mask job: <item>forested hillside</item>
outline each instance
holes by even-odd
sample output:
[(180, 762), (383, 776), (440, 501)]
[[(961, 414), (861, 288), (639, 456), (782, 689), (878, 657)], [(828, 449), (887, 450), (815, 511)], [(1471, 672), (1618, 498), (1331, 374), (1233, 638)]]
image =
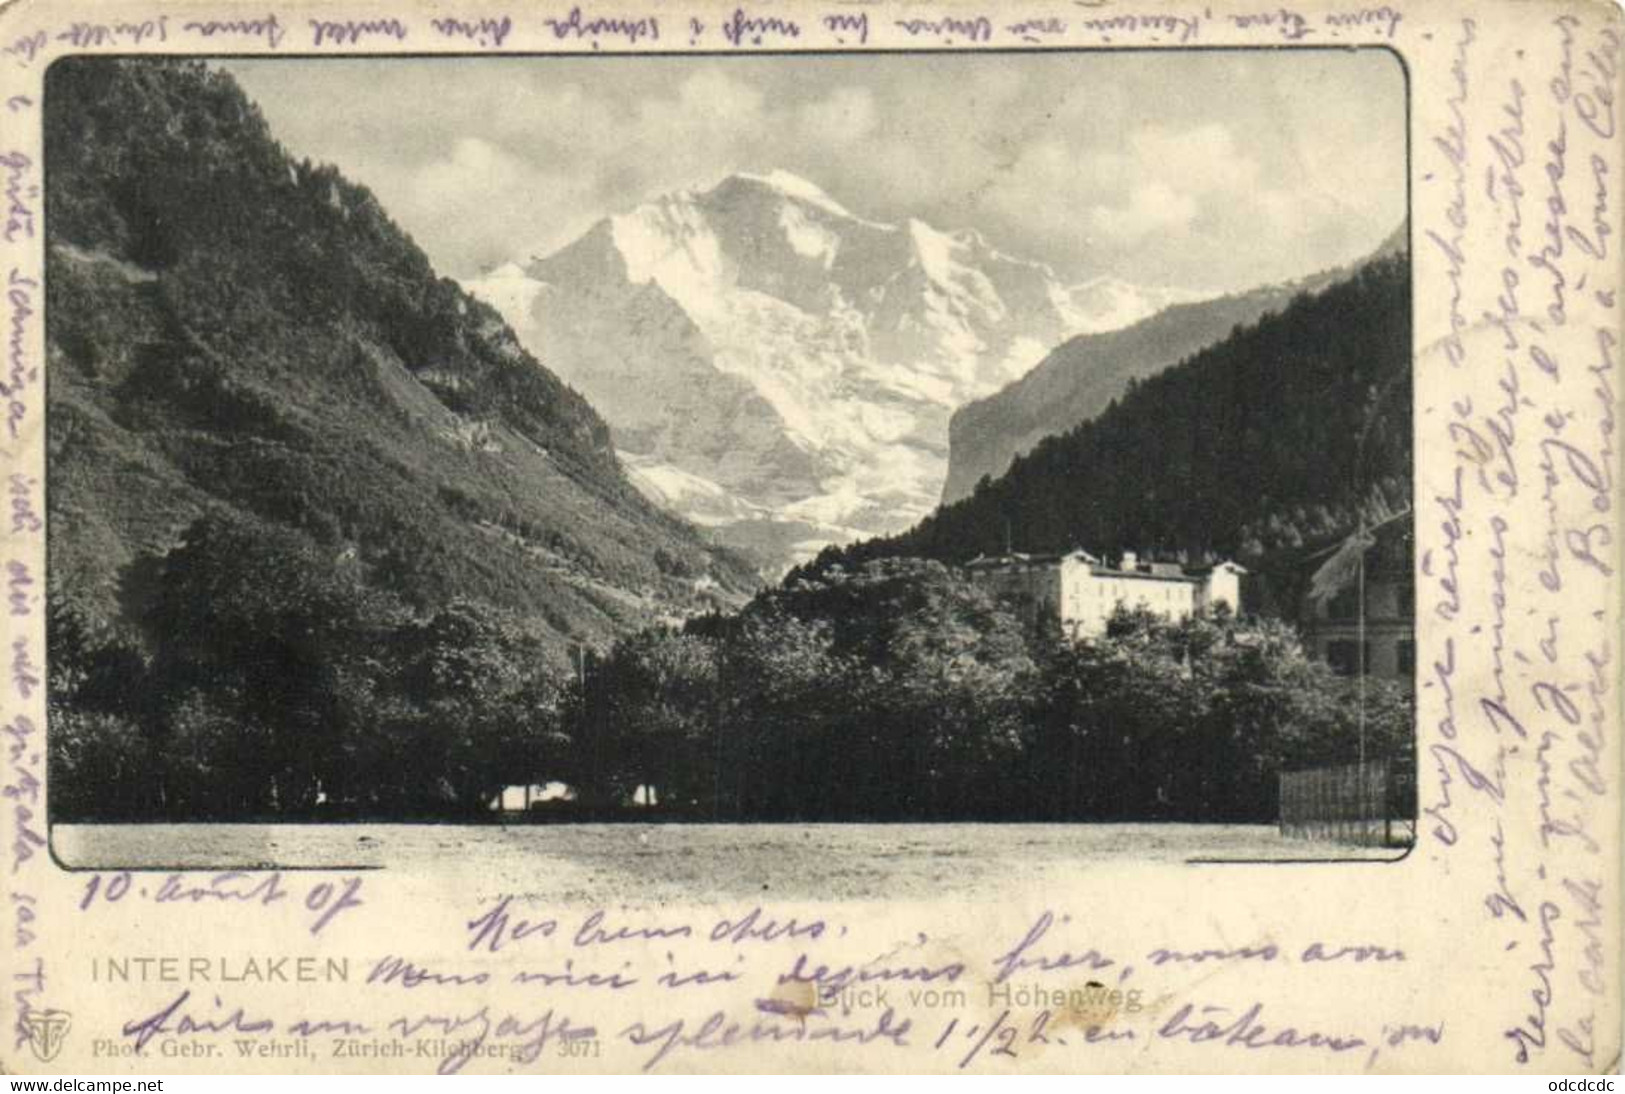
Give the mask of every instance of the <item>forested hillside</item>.
[(231, 78), (194, 61), (73, 57), (50, 67), (46, 92), (51, 682), (54, 815), (244, 816), (307, 810), (319, 801), (379, 814), (478, 809), (524, 737), (527, 757), (555, 746), (545, 715), (556, 705), (572, 642), (602, 645), (655, 621), (741, 603), (757, 582), (749, 566), (650, 504), (624, 477), (605, 424), (583, 398), (531, 357), (496, 313), (441, 276), (368, 192), (328, 168), (290, 159)]
[(466, 594), (535, 614), (555, 636), (606, 637), (642, 622), (648, 608), (699, 602), (695, 584), (744, 590), (749, 575), (631, 489), (616, 463), (606, 425), (583, 399), (525, 353), (496, 312), (441, 277), (368, 192), (331, 169), (290, 160), (230, 78), (195, 63), (74, 59), (51, 68), (48, 101), (52, 570), (56, 590), (102, 617), (118, 617), (120, 587), (141, 557), (170, 549), (194, 518), (220, 512), (297, 531), (330, 558), (354, 563), (366, 582), (424, 608)]
[[(1041, 441), (1099, 415), (1115, 399), (1121, 398), (1130, 383), (1150, 378), (1220, 340), (1239, 327), (1255, 324), (1268, 314), (1277, 313), (1299, 295), (1318, 292), (1350, 276), (1354, 266), (1323, 271), (1292, 283), (1262, 286), (1243, 292), (1195, 302), (1176, 302), (1123, 329), (1081, 334), (1060, 344), (1029, 372), (992, 395), (959, 406), (951, 421), (949, 469), (941, 500), (948, 504), (969, 496), (983, 476), (999, 478), (1019, 456), (1032, 451)], [(1405, 251), (1409, 227), (1403, 224), (1382, 243), (1366, 262)]]
[(998, 481), (983, 481), (970, 498), (944, 507), (905, 534), (826, 552), (808, 571), (889, 555), (916, 555), (954, 562), (1001, 550), (1046, 551), (1079, 546), (1109, 554), (1126, 549), (1199, 561), (1221, 557), (1249, 562), (1350, 528), (1359, 505), (1382, 512), (1409, 505), (1411, 487), (1410, 288), (1408, 256), (1396, 255), (1371, 261), (1346, 280), (1286, 306), (1150, 379), (1134, 383), (1098, 417), (1043, 442)]

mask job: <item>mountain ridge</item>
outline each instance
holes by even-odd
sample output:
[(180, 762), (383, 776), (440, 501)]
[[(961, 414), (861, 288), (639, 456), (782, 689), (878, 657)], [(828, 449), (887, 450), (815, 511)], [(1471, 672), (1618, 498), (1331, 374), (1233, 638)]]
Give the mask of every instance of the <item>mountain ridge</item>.
[(496, 311), (442, 277), (367, 190), (335, 171), (290, 158), (231, 77), (199, 63), (78, 58), (52, 66), (48, 102), (48, 362), (49, 376), (53, 595), (110, 625), (133, 622), (144, 565), (174, 547), (198, 519), (212, 515), (292, 532), (333, 565), (421, 610), (469, 597), (521, 613), (560, 656), (567, 642), (604, 643), (657, 617), (706, 610), (738, 601), (755, 583), (747, 568), (647, 501), (624, 476), (604, 421), (583, 397), (531, 357)]
[(1055, 347), (1027, 373), (998, 392), (958, 407), (950, 423), (949, 467), (941, 499), (946, 504), (966, 498), (983, 478), (999, 478), (1013, 461), (1043, 440), (1096, 416), (1134, 380), (1142, 380), (1217, 342), (1237, 327), (1253, 323), (1269, 312), (1279, 310), (1301, 293), (1318, 291), (1347, 277), (1359, 266), (1405, 249), (1408, 228), (1403, 223), (1364, 260), (1281, 284), (1263, 286), (1202, 301), (1176, 301), (1135, 323), (1115, 330), (1080, 334)]
[(1122, 323), (1189, 294), (1173, 288), (1148, 291), (1096, 278), (1073, 289), (1046, 264), (1009, 255), (973, 229), (941, 230), (914, 216), (889, 225), (853, 212), (814, 183), (784, 171), (732, 173), (709, 187), (675, 190), (598, 221), (551, 254), (501, 266), (466, 287), (502, 310), (526, 344), (599, 407), (645, 492), (712, 529), (721, 541), (755, 551), (770, 574), (830, 543), (898, 530), (927, 513), (939, 495), (947, 461), (948, 421), (954, 407), (1020, 376), (1066, 334)]

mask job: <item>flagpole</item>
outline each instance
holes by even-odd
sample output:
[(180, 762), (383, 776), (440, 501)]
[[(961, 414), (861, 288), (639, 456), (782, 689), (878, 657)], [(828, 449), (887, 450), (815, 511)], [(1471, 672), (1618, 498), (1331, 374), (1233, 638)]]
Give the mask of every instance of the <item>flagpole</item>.
[(1357, 696), (1358, 702), (1357, 725), (1357, 791), (1361, 815), (1361, 829), (1359, 841), (1363, 846), (1369, 839), (1369, 806), (1366, 761), (1367, 754), (1366, 681), (1367, 670), (1366, 597), (1366, 555), (1370, 547), (1366, 543), (1366, 522), (1364, 510), (1364, 451), (1369, 434), (1376, 420), (1381, 401), (1381, 395), (1367, 410), (1365, 423), (1358, 437), (1355, 470), (1358, 549), (1357, 572)]
[[(1362, 505), (1358, 521), (1359, 542), (1361, 546), (1358, 562), (1357, 597), (1358, 609), (1357, 635), (1358, 647), (1358, 786), (1362, 812), (1367, 814), (1366, 725), (1366, 677), (1367, 669), (1365, 567), (1365, 521)], [(1369, 829), (1362, 823), (1361, 844), (1367, 843), (1369, 836)]]

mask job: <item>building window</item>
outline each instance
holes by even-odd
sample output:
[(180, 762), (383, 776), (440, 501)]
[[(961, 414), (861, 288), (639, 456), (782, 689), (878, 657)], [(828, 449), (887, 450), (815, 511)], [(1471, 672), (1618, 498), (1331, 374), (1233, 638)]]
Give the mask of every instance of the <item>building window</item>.
[[(1360, 670), (1360, 644), (1352, 640), (1330, 640), (1326, 646), (1326, 660), (1333, 670), (1340, 675), (1349, 676), (1356, 675)], [(1364, 663), (1367, 674), (1371, 671), (1370, 643), (1366, 642)]]
[(1356, 585), (1351, 583), (1331, 598), (1327, 605), (1327, 613), (1329, 618), (1335, 620), (1351, 620), (1356, 617), (1358, 610), (1358, 589)]
[(1396, 613), (1399, 618), (1408, 619), (1414, 617), (1415, 588), (1413, 575), (1406, 574), (1397, 581), (1395, 588), (1396, 604)]
[(1401, 678), (1410, 678), (1415, 676), (1415, 643), (1411, 640), (1399, 640), (1396, 645), (1396, 658), (1397, 662), (1396, 675)]

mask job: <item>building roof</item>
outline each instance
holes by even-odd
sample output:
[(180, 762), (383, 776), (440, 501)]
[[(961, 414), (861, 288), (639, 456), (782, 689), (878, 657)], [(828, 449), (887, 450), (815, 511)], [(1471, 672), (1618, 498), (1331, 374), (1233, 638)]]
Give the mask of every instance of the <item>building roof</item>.
[(1220, 569), (1228, 569), (1241, 574), (1249, 573), (1247, 568), (1236, 562), (1227, 559), (1213, 564), (1202, 566), (1185, 568), (1184, 573), (1195, 575), (1205, 575)]
[(1079, 548), (1068, 552), (1058, 553), (1038, 553), (1032, 554), (1013, 552), (995, 556), (980, 555), (964, 564), (968, 568), (986, 569), (1032, 565), (1046, 565), (1058, 563), (1064, 559), (1070, 558), (1096, 565), (1100, 561)]
[(1204, 579), (1198, 575), (1159, 573), (1143, 570), (1127, 570), (1101, 565), (1091, 566), (1091, 573), (1096, 576), (1141, 580), (1173, 582), (1189, 584), (1198, 584)]
[(1093, 576), (1188, 583), (1201, 583), (1215, 570), (1225, 566), (1243, 574), (1246, 570), (1233, 562), (1225, 561), (1211, 566), (1188, 568), (1173, 563), (1147, 562), (1133, 569), (1110, 566), (1095, 556), (1081, 549), (1061, 553), (1026, 553), (1014, 552), (993, 556), (979, 555), (965, 564), (966, 568), (980, 570), (1010, 569), (1056, 565), (1069, 558), (1088, 564)]

